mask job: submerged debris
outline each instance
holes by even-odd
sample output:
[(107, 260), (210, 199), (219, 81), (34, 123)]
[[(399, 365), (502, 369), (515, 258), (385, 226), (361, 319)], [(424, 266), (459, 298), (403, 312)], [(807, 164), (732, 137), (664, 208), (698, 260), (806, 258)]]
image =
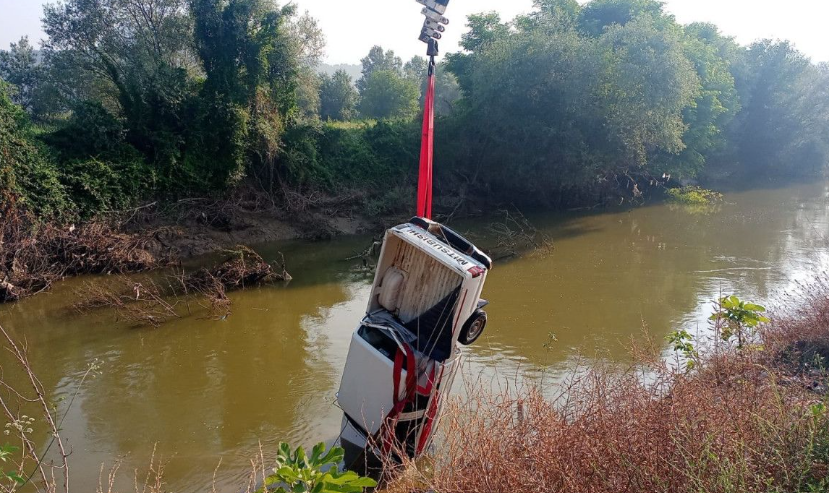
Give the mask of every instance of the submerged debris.
[(282, 264), (276, 271), (271, 264), (264, 261), (262, 257), (248, 247), (240, 245), (236, 247), (224, 261), (211, 269), (202, 269), (186, 277), (185, 284), (192, 289), (199, 289), (208, 288), (218, 283), (228, 290), (243, 289), (248, 286), (277, 281), (290, 281), (291, 277), (286, 270), (283, 256)]
[(503, 219), (498, 222), (491, 223), (488, 228), (489, 232), (497, 241), (490, 254), (495, 261), (517, 256), (526, 251), (530, 251), (534, 254), (544, 256), (550, 254), (554, 249), (553, 239), (543, 232), (539, 230), (516, 208), (513, 212), (506, 210), (498, 211)]
[[(87, 283), (81, 299), (74, 307), (82, 312), (102, 308), (111, 308), (115, 310), (119, 319), (131, 325), (148, 325), (156, 327), (170, 320), (183, 317), (183, 310), (179, 307), (184, 306), (187, 314), (191, 313), (189, 302), (193, 302), (209, 310), (214, 318), (225, 318), (230, 315), (231, 302), (226, 292), (274, 282), (292, 280), (285, 267), (284, 256), (281, 265), (275, 268), (247, 246), (237, 246), (226, 259), (209, 269), (205, 268), (190, 274), (182, 272), (165, 276), (160, 279), (145, 278), (140, 280), (123, 275), (114, 286), (103, 286), (98, 283)], [(204, 300), (210, 305), (203, 305)]]

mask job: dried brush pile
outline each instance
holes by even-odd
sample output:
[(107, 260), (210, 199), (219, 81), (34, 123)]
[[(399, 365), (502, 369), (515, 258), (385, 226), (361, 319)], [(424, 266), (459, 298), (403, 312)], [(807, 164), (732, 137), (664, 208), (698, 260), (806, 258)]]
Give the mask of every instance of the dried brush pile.
[(829, 379), (829, 356), (826, 352), (829, 335), (829, 285), (823, 283), (811, 288), (810, 294), (796, 298), (798, 309), (768, 324), (758, 332), (758, 345), (743, 349), (723, 345), (702, 358), (692, 371), (667, 364), (661, 356), (661, 344), (639, 352), (639, 361), (627, 371), (591, 364), (575, 371), (556, 399), (543, 398), (540, 389), (528, 389), (518, 397), (480, 391), (464, 402), (453, 402), (446, 414), (429, 472), (409, 463), (389, 486), (388, 492), (558, 492), (577, 493), (822, 492), (829, 491), (829, 395), (825, 392)]
[(277, 267), (264, 261), (260, 255), (246, 246), (237, 246), (226, 259), (209, 269), (205, 268), (189, 274), (182, 272), (170, 275), (138, 279), (123, 275), (113, 284), (87, 283), (75, 308), (82, 312), (103, 308), (114, 309), (119, 320), (135, 326), (146, 325), (157, 327), (170, 320), (191, 314), (190, 301), (208, 309), (213, 317), (225, 317), (229, 315), (231, 303), (227, 292), (269, 283), (292, 280), (283, 263)]
[(249, 286), (254, 286), (264, 283), (276, 281), (286, 281), (291, 279), (284, 266), (284, 257), (282, 263), (275, 271), (274, 266), (264, 261), (262, 257), (248, 247), (240, 245), (234, 250), (229, 252), (229, 256), (222, 262), (210, 269), (203, 269), (187, 276), (184, 280), (184, 284), (190, 288), (195, 290), (211, 288), (217, 283), (227, 290), (243, 289)]
[(79, 227), (70, 226), (62, 227), (37, 222), (32, 215), (15, 206), (13, 200), (0, 201), (0, 302), (14, 301), (46, 290), (55, 282), (66, 277), (84, 274), (139, 272), (154, 268), (166, 262), (162, 244), (151, 234), (122, 234), (108, 224), (92, 222)]

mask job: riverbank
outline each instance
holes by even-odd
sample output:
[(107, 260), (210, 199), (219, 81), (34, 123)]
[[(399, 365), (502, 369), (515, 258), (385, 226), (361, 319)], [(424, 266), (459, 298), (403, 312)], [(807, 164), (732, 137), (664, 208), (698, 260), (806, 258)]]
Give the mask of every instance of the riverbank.
[(154, 203), (85, 221), (78, 225), (58, 222), (44, 222), (12, 201), (4, 201), (0, 219), (0, 303), (14, 301), (46, 291), (57, 281), (78, 275), (135, 273), (178, 264), (187, 259), (219, 252), (239, 246), (298, 239), (317, 240), (362, 233), (380, 225), (351, 213), (338, 214), (322, 210), (289, 211), (275, 206), (266, 207), (237, 200), (188, 199), (172, 204), (161, 205)]
[(625, 492), (829, 492), (829, 280), (822, 278), (782, 302), (787, 307), (753, 332), (749, 343), (738, 345), (726, 322), (714, 322), (704, 340), (672, 336), (680, 358), (665, 360), (662, 342), (654, 341), (632, 348), (634, 363), (625, 370), (602, 362), (579, 365), (551, 399), (547, 388), (531, 387), (496, 395), (477, 388), (467, 400), (453, 402), (446, 415), (432, 460), (405, 466), (386, 491), (390, 493), (441, 492)]

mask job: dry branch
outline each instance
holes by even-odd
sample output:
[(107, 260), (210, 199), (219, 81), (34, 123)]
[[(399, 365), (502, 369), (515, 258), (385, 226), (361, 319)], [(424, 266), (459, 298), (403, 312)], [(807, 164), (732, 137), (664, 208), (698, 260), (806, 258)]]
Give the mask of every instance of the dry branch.
[(504, 218), (500, 221), (491, 223), (488, 228), (489, 232), (496, 238), (497, 243), (493, 250), (492, 255), (495, 261), (516, 256), (527, 250), (531, 250), (544, 254), (550, 253), (554, 248), (554, 242), (550, 237), (538, 229), (516, 208), (513, 212), (502, 210), (498, 213)]
[(117, 232), (111, 225), (99, 222), (92, 222), (79, 227), (71, 226), (62, 227), (37, 222), (32, 215), (16, 206), (14, 200), (0, 200), (0, 302), (16, 301), (24, 297), (46, 290), (55, 282), (69, 276), (85, 274), (120, 273), (145, 271), (164, 264), (167, 258), (160, 243), (152, 232), (132, 235)]
[(79, 302), (74, 307), (83, 312), (101, 308), (114, 309), (119, 319), (135, 326), (147, 325), (157, 327), (170, 320), (181, 317), (180, 305), (189, 307), (184, 298), (190, 296), (209, 302), (207, 307), (213, 317), (227, 317), (230, 313), (231, 302), (227, 292), (268, 283), (291, 280), (291, 276), (287, 273), (283, 256), (282, 264), (276, 267), (266, 262), (255, 252), (246, 246), (237, 246), (224, 261), (209, 269), (205, 268), (189, 274), (181, 272), (165, 276), (162, 282), (151, 278), (135, 279), (123, 274), (115, 286), (103, 286), (98, 283), (87, 283)]

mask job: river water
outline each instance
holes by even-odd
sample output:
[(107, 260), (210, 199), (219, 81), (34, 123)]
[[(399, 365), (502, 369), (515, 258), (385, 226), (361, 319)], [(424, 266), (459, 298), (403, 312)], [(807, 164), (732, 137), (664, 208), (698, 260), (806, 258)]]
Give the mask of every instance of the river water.
[[(216, 484), (219, 491), (238, 492), (261, 445), (267, 457), (280, 441), (309, 446), (338, 436), (341, 413), (333, 404), (351, 333), (363, 314), (372, 277), (358, 262), (343, 260), (365, 249), (371, 239), (356, 237), (325, 243), (288, 243), (258, 246), (257, 250), (270, 261), (283, 252), (295, 282), (233, 293), (232, 315), (223, 320), (206, 319), (200, 311), (157, 329), (123, 327), (108, 312), (81, 316), (70, 309), (75, 294), (89, 279), (65, 281), (47, 294), (13, 305), (0, 306), (0, 323), (29, 344), (31, 361), (45, 386), (64, 410), (89, 364), (96, 360), (101, 370), (84, 384), (66, 413), (62, 434), (74, 451), (71, 458), (73, 489), (93, 492), (98, 483), (100, 465), (121, 461), (120, 490), (132, 491), (133, 469), (147, 467), (153, 451), (166, 462), (165, 479), (170, 492), (205, 491), (221, 458)], [(663, 204), (609, 212), (530, 216), (532, 223), (555, 241), (553, 250), (529, 251), (497, 264), (488, 279), (484, 295), (490, 300), (488, 329), (470, 353), (465, 366), (466, 377), (484, 374), (510, 377), (540, 371), (563, 371), (577, 351), (625, 360), (627, 343), (647, 331), (658, 339), (674, 329), (704, 330), (712, 300), (722, 292), (762, 303), (829, 268), (829, 186), (825, 182), (726, 194), (724, 205), (708, 212)], [(487, 245), (486, 220), (458, 226), (478, 234)]]

